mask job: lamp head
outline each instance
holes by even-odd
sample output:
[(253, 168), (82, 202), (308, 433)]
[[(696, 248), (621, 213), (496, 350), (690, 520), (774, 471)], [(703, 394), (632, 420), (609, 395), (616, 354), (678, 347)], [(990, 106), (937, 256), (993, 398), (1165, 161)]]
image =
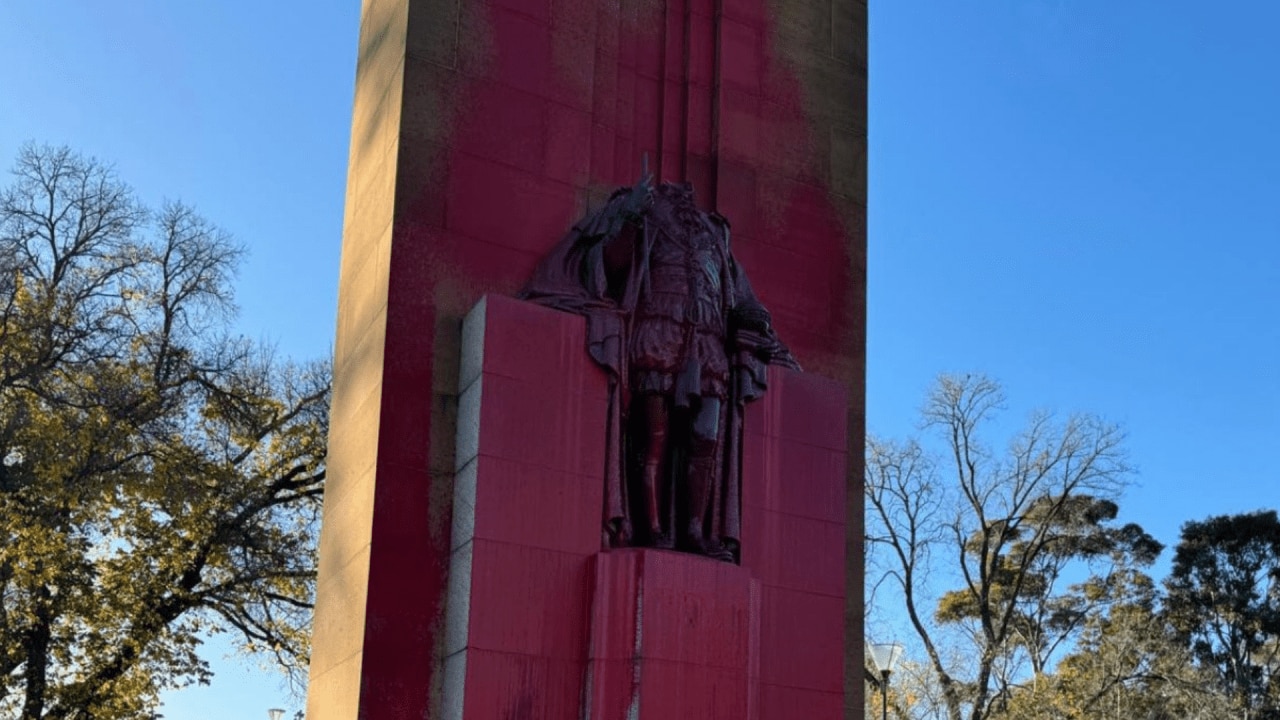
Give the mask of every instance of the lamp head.
[(876, 669), (884, 676), (888, 676), (895, 668), (903, 652), (903, 646), (899, 643), (868, 643), (868, 648)]

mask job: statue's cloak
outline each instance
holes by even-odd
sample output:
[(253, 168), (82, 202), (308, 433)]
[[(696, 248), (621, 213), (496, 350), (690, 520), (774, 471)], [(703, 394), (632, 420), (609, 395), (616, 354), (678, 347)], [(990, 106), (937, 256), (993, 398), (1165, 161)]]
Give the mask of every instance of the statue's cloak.
[[(618, 189), (602, 208), (579, 221), (541, 263), (519, 297), (545, 306), (585, 316), (587, 323), (586, 349), (594, 362), (608, 374), (609, 395), (606, 440), (605, 495), (603, 525), (605, 545), (615, 547), (629, 546), (633, 539), (632, 509), (626, 480), (628, 458), (626, 424), (630, 397), (627, 365), (633, 313), (648, 281), (649, 259), (658, 231), (643, 213), (634, 213), (627, 205), (631, 187)], [(737, 557), (741, 541), (741, 459), (742, 421), (745, 404), (761, 396), (766, 389), (766, 367), (771, 363), (799, 369), (797, 363), (766, 322), (737, 326), (731, 321), (726, 351), (730, 364), (730, 383), (719, 428), (721, 453), (713, 487), (710, 533)], [(730, 317), (769, 317), (729, 250), (729, 222), (717, 214), (706, 213), (720, 237), (724, 269), (721, 288)], [(636, 232), (624, 277), (610, 276), (604, 249), (623, 232)]]

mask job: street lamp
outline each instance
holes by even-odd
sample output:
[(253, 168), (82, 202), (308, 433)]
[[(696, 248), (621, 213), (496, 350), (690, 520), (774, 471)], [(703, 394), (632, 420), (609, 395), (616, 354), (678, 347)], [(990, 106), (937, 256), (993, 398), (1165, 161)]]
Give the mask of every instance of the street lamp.
[(876, 670), (880, 673), (882, 682), (881, 686), (882, 694), (882, 720), (887, 720), (887, 694), (890, 676), (902, 654), (903, 646), (899, 643), (869, 643), (868, 647)]
[(272, 708), (267, 711), (268, 712), (269, 720), (281, 720), (282, 716), (284, 715), (285, 711), (284, 709), (276, 708)]

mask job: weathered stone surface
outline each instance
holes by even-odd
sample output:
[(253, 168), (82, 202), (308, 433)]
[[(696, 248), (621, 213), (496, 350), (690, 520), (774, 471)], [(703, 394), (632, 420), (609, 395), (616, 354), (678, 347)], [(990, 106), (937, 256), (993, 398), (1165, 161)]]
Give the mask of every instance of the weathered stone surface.
[[(846, 665), (853, 669), (861, 659), (861, 477), (865, 311), (865, 156), (866, 4), (860, 0), (621, 0), (365, 0), (361, 27), (335, 350), (335, 384), (326, 517), (322, 538), (309, 715), (313, 720), (435, 717), (443, 683), (443, 612), (450, 543), (460, 322), (464, 313), (485, 293), (511, 294), (527, 278), (542, 253), (609, 188), (633, 181), (647, 152), (664, 180), (686, 180), (733, 223), (734, 252), (750, 271), (755, 291), (775, 313), (775, 325), (807, 370), (835, 379), (849, 389), (847, 528)], [(823, 703), (778, 687), (762, 694), (762, 703)], [(862, 705), (860, 676), (850, 674), (844, 699), (851, 712)], [(519, 108), (528, 117), (492, 117)]]

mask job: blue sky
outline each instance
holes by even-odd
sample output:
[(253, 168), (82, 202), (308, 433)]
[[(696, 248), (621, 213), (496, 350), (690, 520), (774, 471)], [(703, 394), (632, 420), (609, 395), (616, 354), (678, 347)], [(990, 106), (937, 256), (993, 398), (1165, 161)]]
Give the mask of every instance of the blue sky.
[[(360, 2), (289, 2), (130, 0), (0, 0), (0, 125), (0, 164), (6, 175), (19, 146), (26, 140), (66, 145), (115, 164), (121, 178), (132, 184), (143, 199), (157, 205), (164, 197), (184, 200), (235, 235), (250, 251), (237, 282), (238, 329), (246, 335), (275, 342), (281, 352), (299, 359), (326, 356), (331, 350), (336, 314), (336, 292)], [(161, 711), (167, 720), (266, 720), (269, 707), (301, 709), (284, 693), (278, 676), (259, 667), (257, 660), (232, 657), (230, 645), (214, 639), (207, 646), (217, 674), (212, 685), (169, 694)]]
[(873, 431), (890, 435), (906, 433), (929, 377), (942, 369), (985, 371), (1006, 384), (1012, 417), (1034, 406), (1097, 412), (1126, 426), (1139, 483), (1122, 501), (1122, 512), (1171, 546), (1184, 520), (1278, 504), (1270, 453), (1280, 428), (1280, 325), (1275, 320), (1280, 279), (1280, 138), (1274, 131), (1280, 110), (1280, 46), (1273, 41), (1280, 8), (1272, 3), (1070, 2), (991, 0), (979, 3), (873, 2), (871, 37), (869, 241), (868, 420)]
[[(1171, 546), (1185, 520), (1279, 505), (1271, 456), (1280, 432), (1280, 290), (1280, 42), (1280, 5), (1264, 0), (1211, 4), (1181, 0), (871, 0), (868, 423), (880, 435), (911, 433), (917, 408), (934, 374), (946, 370), (986, 372), (1006, 384), (1013, 421), (1034, 407), (1093, 411), (1125, 425), (1138, 475), (1121, 503), (1122, 513)], [(251, 249), (238, 282), (241, 332), (275, 341), (282, 352), (299, 358), (325, 355), (331, 349), (359, 3), (354, 0), (180, 3), (158, 0), (4, 0), (0, 10), (0, 165), (8, 165), (25, 139), (67, 145), (112, 162), (148, 201), (180, 197), (232, 232)], [(219, 660), (213, 686), (169, 695), (164, 711), (167, 720), (264, 718), (268, 706), (291, 707), (273, 678), (250, 664)]]

